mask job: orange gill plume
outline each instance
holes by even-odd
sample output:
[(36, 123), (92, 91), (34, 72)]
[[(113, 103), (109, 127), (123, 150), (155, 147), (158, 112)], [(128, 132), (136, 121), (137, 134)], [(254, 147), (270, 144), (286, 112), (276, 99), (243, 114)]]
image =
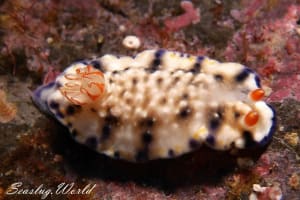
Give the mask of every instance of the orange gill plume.
[(4, 91), (2, 90), (0, 90), (0, 123), (6, 123), (10, 121), (15, 118), (17, 111), (17, 109), (15, 105), (6, 101), (6, 95)]
[(72, 103), (76, 105), (82, 105), (95, 102), (97, 100), (102, 97), (105, 92), (104, 76), (102, 72), (96, 69), (89, 65), (88, 65), (84, 68), (76, 69), (76, 73), (74, 74), (68, 74), (64, 75), (67, 81), (60, 89), (61, 93)]

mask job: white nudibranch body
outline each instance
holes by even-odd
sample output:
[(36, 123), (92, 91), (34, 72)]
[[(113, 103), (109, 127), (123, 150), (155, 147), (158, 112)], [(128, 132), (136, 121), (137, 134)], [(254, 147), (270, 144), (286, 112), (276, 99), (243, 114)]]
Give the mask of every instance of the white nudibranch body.
[(68, 67), (55, 81), (39, 88), (33, 93), (33, 100), (42, 110), (48, 112), (64, 125), (68, 127), (70, 132), (76, 141), (86, 145), (98, 152), (114, 158), (118, 158), (136, 162), (162, 158), (169, 158), (176, 157), (197, 149), (204, 144), (218, 150), (240, 149), (265, 145), (269, 140), (274, 131), (275, 121), (275, 114), (271, 107), (262, 100), (264, 93), (260, 86), (259, 79), (253, 71), (239, 63), (222, 63), (207, 57), (196, 56), (160, 49), (162, 50), (146, 50), (133, 57), (108, 55), (92, 60), (77, 62)]

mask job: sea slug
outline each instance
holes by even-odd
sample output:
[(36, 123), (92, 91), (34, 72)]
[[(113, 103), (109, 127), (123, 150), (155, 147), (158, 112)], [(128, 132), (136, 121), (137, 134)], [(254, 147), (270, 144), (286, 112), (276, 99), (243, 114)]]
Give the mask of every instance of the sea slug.
[(52, 82), (35, 90), (32, 96), (33, 100), (41, 110), (49, 113), (61, 123), (67, 127), (76, 141), (86, 145), (97, 152), (105, 154), (111, 157), (136, 162), (163, 158), (172, 158), (195, 150), (204, 144), (214, 149), (221, 150), (252, 148), (265, 145), (270, 139), (274, 131), (275, 121), (275, 114), (272, 108), (262, 100), (264, 96), (264, 92), (261, 87), (259, 78), (254, 71), (238, 63), (222, 63), (204, 56), (194, 56), (178, 52), (161, 49), (157, 50), (146, 50), (133, 57), (125, 56), (105, 55), (96, 59), (79, 61), (71, 65)]

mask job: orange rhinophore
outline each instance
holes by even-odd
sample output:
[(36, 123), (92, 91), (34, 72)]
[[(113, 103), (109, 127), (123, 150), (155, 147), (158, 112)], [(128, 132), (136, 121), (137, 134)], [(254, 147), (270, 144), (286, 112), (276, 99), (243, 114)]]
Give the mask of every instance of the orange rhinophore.
[(253, 90), (250, 94), (250, 96), (253, 101), (257, 101), (261, 100), (264, 96), (265, 94), (264, 90), (260, 88)]
[(103, 73), (89, 65), (88, 64), (85, 68), (77, 69), (76, 70), (76, 74), (68, 74), (64, 75), (68, 82), (64, 84), (64, 86), (60, 88), (61, 93), (71, 102), (76, 105), (81, 105), (93, 102), (103, 95), (105, 91), (104, 78)]
[(17, 109), (15, 105), (6, 101), (6, 96), (4, 91), (2, 90), (0, 90), (0, 123), (6, 123), (10, 121), (14, 118), (15, 118), (17, 111)]
[(254, 111), (249, 112), (247, 115), (246, 115), (244, 120), (246, 124), (246, 125), (251, 126), (255, 125), (258, 121), (259, 120), (259, 116), (258, 112)]

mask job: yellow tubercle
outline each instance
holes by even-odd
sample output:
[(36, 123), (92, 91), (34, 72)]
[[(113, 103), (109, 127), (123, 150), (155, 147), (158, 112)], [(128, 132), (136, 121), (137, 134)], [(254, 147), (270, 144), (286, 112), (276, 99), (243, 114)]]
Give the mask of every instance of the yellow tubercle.
[(218, 63), (217, 61), (209, 58), (205, 58), (202, 62), (202, 66), (205, 67), (212, 65), (214, 65)]
[(170, 54), (171, 59), (172, 58), (173, 58), (177, 56), (176, 53), (172, 52)]
[(206, 127), (204, 126), (203, 126), (200, 128), (192, 135), (193, 139), (198, 140), (206, 138), (208, 134), (208, 131)]
[(182, 151), (182, 146), (178, 145), (175, 145), (174, 151), (175, 149), (176, 154), (180, 154)]
[(196, 57), (195, 56), (191, 56), (188, 58), (190, 62), (194, 63), (196, 61)]

